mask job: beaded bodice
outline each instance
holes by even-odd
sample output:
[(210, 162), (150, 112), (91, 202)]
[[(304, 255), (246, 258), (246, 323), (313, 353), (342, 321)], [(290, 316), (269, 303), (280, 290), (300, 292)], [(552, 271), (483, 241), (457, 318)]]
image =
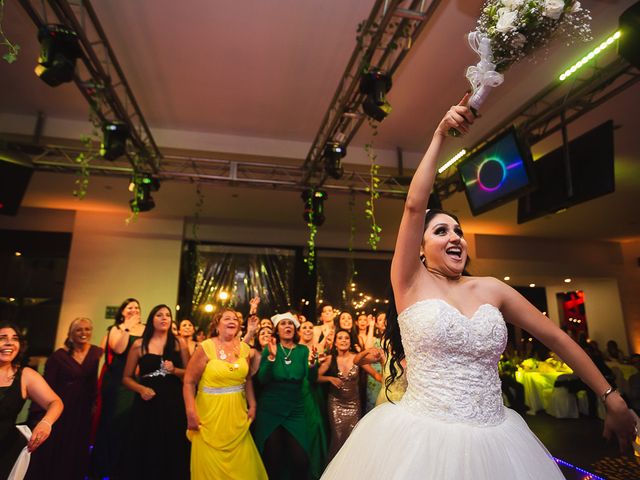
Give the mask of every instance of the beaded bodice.
[(415, 303), (404, 310), (398, 317), (407, 363), (408, 388), (400, 404), (416, 413), (431, 416), (449, 422), (461, 422), (484, 426), (494, 425), (503, 422), (505, 414), (497, 365), (507, 339), (507, 329), (500, 311), (490, 304), (482, 304), (471, 317), (467, 317), (442, 299), (427, 299)]

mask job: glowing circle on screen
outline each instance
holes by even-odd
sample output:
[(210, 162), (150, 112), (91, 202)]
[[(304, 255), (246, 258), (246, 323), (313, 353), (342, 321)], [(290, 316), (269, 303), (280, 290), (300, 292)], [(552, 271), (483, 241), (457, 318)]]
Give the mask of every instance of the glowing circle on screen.
[(478, 166), (477, 173), (477, 183), (482, 190), (489, 192), (493, 192), (499, 189), (503, 184), (507, 175), (507, 168), (501, 160), (496, 158), (487, 158)]

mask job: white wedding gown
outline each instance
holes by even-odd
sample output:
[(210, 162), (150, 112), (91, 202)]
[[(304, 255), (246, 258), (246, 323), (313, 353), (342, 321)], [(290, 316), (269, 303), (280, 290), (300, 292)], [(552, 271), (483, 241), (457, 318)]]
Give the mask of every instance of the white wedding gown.
[(397, 404), (387, 403), (376, 407), (359, 422), (345, 444), (324, 472), (322, 479), (439, 480), (516, 480), (529, 479), (544, 480), (565, 479), (546, 449), (517, 413), (504, 407), (497, 364), (507, 339), (507, 329), (500, 311), (490, 304), (483, 304), (471, 317), (467, 317), (441, 299), (427, 299), (413, 304), (402, 312), (398, 317), (407, 363), (408, 387), (404, 396)]

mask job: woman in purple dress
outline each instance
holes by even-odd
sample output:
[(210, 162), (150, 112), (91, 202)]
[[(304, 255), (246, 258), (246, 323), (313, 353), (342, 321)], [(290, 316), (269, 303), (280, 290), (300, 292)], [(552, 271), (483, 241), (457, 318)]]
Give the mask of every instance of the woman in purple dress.
[[(93, 329), (91, 320), (80, 316), (71, 322), (64, 347), (57, 350), (47, 360), (44, 373), (45, 380), (61, 399), (66, 407), (52, 432), (48, 442), (32, 454), (26, 480), (48, 479), (82, 480), (87, 473), (89, 462), (89, 441), (91, 426), (91, 418), (97, 392), (97, 372), (102, 350), (90, 343)], [(32, 404), (28, 424), (39, 422), (44, 413), (39, 406)]]

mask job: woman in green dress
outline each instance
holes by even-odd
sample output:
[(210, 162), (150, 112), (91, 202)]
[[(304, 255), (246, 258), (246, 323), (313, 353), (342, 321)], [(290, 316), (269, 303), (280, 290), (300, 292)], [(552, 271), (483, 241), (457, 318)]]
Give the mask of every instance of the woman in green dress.
[(297, 344), (298, 338), (296, 330), (299, 325), (297, 318), (289, 312), (271, 317), (275, 328), (274, 335), (263, 351), (257, 378), (261, 385), (256, 417), (254, 435), (256, 444), (262, 456), (270, 480), (289, 479), (304, 480), (309, 478), (310, 471), (311, 443), (305, 411), (305, 381), (314, 382), (317, 376), (316, 356), (311, 354), (306, 346)]

